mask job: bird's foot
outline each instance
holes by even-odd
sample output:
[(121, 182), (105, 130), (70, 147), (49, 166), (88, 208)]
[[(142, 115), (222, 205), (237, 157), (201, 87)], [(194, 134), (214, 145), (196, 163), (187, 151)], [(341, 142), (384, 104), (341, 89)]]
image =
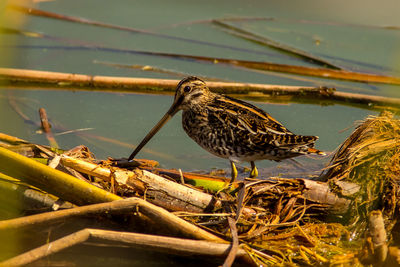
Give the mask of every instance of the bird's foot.
[(251, 165), (252, 168), (250, 174), (250, 178), (256, 178), (258, 175), (258, 171), (256, 167), (254, 162), (252, 160)]

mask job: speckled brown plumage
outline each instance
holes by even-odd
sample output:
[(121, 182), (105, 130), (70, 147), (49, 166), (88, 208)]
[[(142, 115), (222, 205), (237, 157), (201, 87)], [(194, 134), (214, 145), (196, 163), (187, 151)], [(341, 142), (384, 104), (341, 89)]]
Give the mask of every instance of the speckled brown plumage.
[(179, 110), (183, 110), (182, 121), (183, 128), (190, 137), (203, 148), (216, 156), (229, 159), (232, 166), (232, 181), (236, 178), (237, 173), (234, 162), (246, 161), (252, 164), (251, 177), (257, 176), (257, 170), (253, 161), (265, 159), (278, 161), (306, 154), (325, 154), (313, 147), (318, 137), (297, 135), (294, 134), (264, 111), (246, 102), (211, 92), (203, 81), (195, 77), (187, 77), (180, 82), (177, 87), (173, 104), (170, 109), (157, 125), (153, 128), (133, 153), (129, 159), (133, 158), (136, 154), (159, 129)]

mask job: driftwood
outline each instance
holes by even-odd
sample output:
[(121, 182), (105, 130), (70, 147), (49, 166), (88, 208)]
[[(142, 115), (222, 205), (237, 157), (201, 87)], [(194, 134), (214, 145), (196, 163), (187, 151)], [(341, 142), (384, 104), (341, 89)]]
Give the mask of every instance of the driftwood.
[[(95, 164), (66, 156), (61, 156), (61, 163), (66, 166), (89, 175), (96, 176), (106, 180), (110, 182), (113, 177), (119, 186), (128, 186), (139, 191), (153, 198), (147, 199), (152, 203), (173, 211), (202, 212), (216, 210), (221, 208), (221, 202), (213, 196), (166, 179), (148, 171), (136, 169), (132, 171), (125, 170), (114, 167), (110, 168), (99, 166)], [(258, 181), (248, 186), (248, 191), (251, 188), (255, 195), (274, 191), (281, 187), (281, 192), (285, 192), (285, 188), (289, 183), (293, 188), (293, 190), (299, 192), (304, 199), (320, 205), (330, 213), (337, 215), (344, 215), (352, 209), (350, 197), (358, 192), (360, 188), (358, 185), (345, 182), (338, 182), (337, 186), (341, 188), (344, 197), (340, 197), (331, 190), (329, 184), (305, 179), (292, 179), (274, 178), (272, 177), (267, 180), (262, 181)], [(219, 187), (210, 187), (217, 191), (222, 189), (227, 186), (228, 180), (222, 177), (218, 182), (217, 177), (213, 177), (213, 182), (215, 181)], [(200, 180), (208, 176), (202, 175), (199, 176), (194, 174), (182, 173), (183, 177), (188, 176)], [(178, 172), (172, 170), (168, 171), (162, 169), (163, 174), (175, 174)], [(253, 213), (251, 209), (245, 208), (244, 213), (247, 214)], [(234, 190), (237, 185), (235, 184), (232, 189)], [(157, 167), (152, 169), (157, 171)]]
[[(99, 203), (107, 201), (111, 201), (121, 199), (120, 197), (96, 187), (58, 170), (56, 170), (4, 148), (0, 147), (0, 169), (3, 173), (12, 177), (17, 177), (45, 191), (53, 194), (73, 203), (78, 205), (92, 203)], [(65, 190), (65, 188), (72, 188), (75, 190)]]
[[(18, 177), (27, 181), (48, 192), (61, 197), (66, 200), (68, 200), (75, 204), (83, 204), (107, 202), (121, 199), (121, 197), (105, 191), (97, 187), (87, 183), (60, 171), (56, 170), (4, 148), (0, 147), (0, 170), (4, 173), (14, 177)], [(144, 200), (137, 198), (138, 206), (140, 206), (144, 214), (155, 221), (161, 221), (167, 225), (169, 229), (174, 230), (178, 233), (200, 239), (213, 240), (221, 240), (213, 235), (181, 219), (161, 208), (149, 203)], [(69, 191), (64, 189), (69, 187)]]
[[(93, 243), (97, 245), (120, 246), (130, 247), (138, 249), (139, 248), (183, 256), (201, 256), (223, 258), (228, 254), (230, 244), (225, 244), (206, 241), (177, 238), (149, 235), (127, 232), (121, 232), (93, 229), (84, 229), (80, 231), (64, 237), (0, 263), (0, 266), (20, 266), (28, 264), (65, 249), (81, 243)], [(236, 256), (248, 264), (252, 262), (244, 249), (240, 248), (237, 251)]]
[(98, 177), (111, 182), (111, 179), (115, 179), (119, 186), (128, 186), (145, 194), (146, 198), (150, 197), (149, 201), (170, 210), (183, 210), (193, 212), (202, 212), (207, 209), (212, 210), (216, 207), (220, 207), (221, 203), (211, 195), (202, 192), (166, 179), (145, 170), (138, 170), (129, 171), (117, 168), (105, 168), (92, 163), (62, 155), (61, 160), (63, 165), (84, 173)]
[(5, 142), (9, 144), (15, 145), (22, 144), (28, 144), (29, 142), (25, 140), (21, 139), (17, 137), (12, 136), (2, 133), (0, 133), (0, 140), (1, 142)]
[[(154, 90), (158, 93), (175, 91), (178, 80), (139, 78), (116, 77), (104, 76), (95, 76), (79, 74), (52, 72), (29, 70), (0, 68), (0, 80), (5, 80), (14, 83), (34, 83), (42, 85), (46, 85), (57, 86), (64, 89), (67, 86), (73, 86), (76, 90), (77, 88), (88, 89), (117, 89), (120, 91), (150, 91)], [(323, 88), (258, 84), (246, 83), (207, 82), (207, 84), (211, 90), (221, 93), (230, 94), (247, 94), (251, 92), (261, 93), (258, 97), (273, 97), (285, 95), (288, 96), (295, 96), (299, 99), (312, 99), (336, 101), (340, 103), (345, 103), (362, 104), (372, 108), (375, 105), (379, 106), (400, 107), (400, 98), (395, 98), (361, 94), (341, 92), (331, 88)], [(255, 93), (252, 97), (257, 97)], [(353, 77), (353, 74), (348, 75)]]
[(26, 228), (32, 228), (39, 227), (45, 225), (50, 225), (54, 223), (71, 219), (75, 217), (87, 216), (91, 216), (105, 214), (120, 214), (124, 213), (127, 215), (136, 211), (138, 207), (138, 202), (135, 198), (131, 199), (127, 198), (129, 199), (124, 199), (105, 203), (95, 204), (78, 207), (50, 212), (33, 215), (6, 220), (0, 221), (0, 232), (8, 231), (12, 230), (16, 230), (20, 231)]
[[(127, 187), (135, 191), (143, 193), (147, 196), (148, 200), (169, 210), (175, 211), (202, 212), (216, 210), (221, 207), (221, 201), (209, 194), (196, 190), (184, 185), (181, 185), (145, 170), (136, 169), (132, 171), (121, 169), (114, 167), (100, 166), (90, 162), (64, 155), (60, 156), (60, 163), (65, 166), (88, 175), (98, 177), (109, 183), (114, 182), (118, 188)], [(328, 184), (305, 179), (293, 179), (271, 178), (269, 180), (259, 181), (248, 186), (256, 194), (263, 194), (281, 187), (283, 193), (285, 188), (289, 183), (294, 190), (300, 193), (304, 199), (323, 206), (331, 213), (341, 215), (347, 213), (352, 207), (351, 202), (348, 197), (358, 192), (359, 186), (354, 184), (343, 182), (338, 182), (337, 186), (341, 188), (344, 197), (337, 196), (330, 188)], [(209, 177), (205, 175), (200, 175), (187, 173), (183, 173), (184, 181), (198, 186), (202, 186), (215, 191), (223, 189), (227, 185), (228, 179), (221, 177)], [(180, 175), (178, 171), (150, 168), (161, 174), (180, 180)], [(251, 210), (245, 210), (245, 213), (251, 213)]]
[[(188, 55), (145, 51), (122, 49), (107, 47), (101, 45), (91, 44), (81, 45), (79, 41), (75, 41), (81, 49), (107, 49), (107, 51), (124, 52), (136, 53), (144, 55), (151, 55), (163, 57), (196, 59), (194, 60), (217, 63), (221, 63), (253, 69), (268, 71), (281, 72), (326, 78), (364, 82), (371, 82), (393, 84), (400, 84), (400, 78), (382, 75), (343, 70), (338, 66), (326, 60), (299, 49), (284, 45), (264, 37), (226, 23), (221, 20), (213, 20), (212, 22), (229, 29), (234, 30), (234, 34), (247, 39), (285, 51), (286, 53), (290, 53), (316, 63), (331, 67), (332, 69), (307, 67), (281, 64), (277, 64), (270, 62), (261, 62), (232, 59)], [(30, 8), (30, 9), (18, 6), (13, 6), (14, 9), (34, 15), (43, 16), (75, 22), (139, 33), (153, 35), (160, 37), (181, 41), (228, 49), (253, 53), (264, 53), (259, 51), (254, 51), (237, 47), (209, 42), (201, 40), (196, 40), (157, 33), (149, 31), (136, 29), (103, 23), (75, 17), (62, 15)], [(10, 32), (24, 34), (37, 37), (46, 38), (63, 42), (74, 43), (74, 41), (66, 40), (61, 37), (56, 37), (34, 32), (24, 32), (14, 29), (6, 29)]]
[[(0, 173), (0, 206), (3, 211), (1, 215), (1, 219), (7, 219), (16, 216), (20, 216), (22, 212), (26, 211), (34, 213), (75, 207), (71, 203), (63, 201), (53, 195), (49, 194), (2, 173)], [(9, 215), (7, 211), (11, 212)]]
[(39, 114), (41, 122), (41, 127), (45, 134), (47, 139), (49, 142), (50, 146), (54, 148), (58, 148), (59, 147), (57, 143), (51, 130), (51, 126), (48, 120), (47, 114), (45, 109), (44, 108), (40, 108), (39, 110)]
[(0, 231), (21, 230), (28, 227), (37, 227), (46, 224), (50, 224), (75, 217), (84, 216), (91, 216), (101, 214), (119, 214), (123, 213), (128, 215), (132, 212), (139, 212), (151, 219), (160, 226), (170, 229), (176, 234), (180, 234), (186, 236), (197, 239), (203, 239), (211, 241), (222, 242), (223, 240), (179, 218), (171, 214), (160, 208), (154, 206), (139, 198), (130, 198), (106, 203), (96, 204), (79, 207), (34, 215), (18, 218), (8, 220), (0, 221)]
[(188, 43), (197, 44), (228, 49), (235, 51), (244, 51), (252, 53), (261, 53), (258, 51), (256, 51), (239, 47), (235, 47), (230, 45), (226, 45), (218, 43), (209, 42), (204, 40), (198, 40), (155, 32), (147, 30), (140, 29), (129, 27), (112, 24), (91, 20), (86, 18), (82, 18), (74, 16), (70, 16), (32, 8), (28, 8), (18, 5), (13, 5), (11, 4), (7, 7), (27, 14), (60, 20), (89, 25), (118, 30), (134, 33), (139, 33), (158, 37), (168, 39), (184, 42)]
[(266, 37), (256, 34), (252, 32), (232, 25), (221, 20), (212, 20), (213, 23), (219, 26), (233, 31), (233, 34), (240, 36), (246, 39), (249, 39), (258, 43), (272, 47), (305, 59), (308, 61), (324, 66), (330, 67), (334, 69), (342, 69), (342, 68), (324, 59), (311, 54), (305, 51), (279, 43), (276, 41)]

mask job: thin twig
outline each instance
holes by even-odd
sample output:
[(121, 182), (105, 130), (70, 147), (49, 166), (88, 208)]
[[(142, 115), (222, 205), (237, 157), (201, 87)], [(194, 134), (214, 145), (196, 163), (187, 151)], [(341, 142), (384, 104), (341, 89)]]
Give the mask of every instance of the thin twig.
[(60, 251), (66, 248), (85, 242), (90, 236), (90, 232), (85, 229), (59, 239), (32, 250), (29, 251), (7, 260), (0, 263), (0, 267), (17, 266), (22, 266), (33, 262), (39, 259), (55, 253)]
[[(85, 242), (93, 244), (107, 245), (128, 246), (134, 248), (139, 248), (178, 255), (192, 255), (213, 257), (217, 257), (221, 258), (227, 255), (229, 244), (219, 243), (197, 240), (193, 240), (178, 238), (158, 236), (126, 232), (121, 232), (93, 229), (84, 229), (34, 249), (7, 260), (0, 263), (0, 266), (22, 266), (33, 262), (37, 260), (68, 248)], [(244, 249), (239, 248), (235, 256), (239, 257), (249, 264), (252, 262)]]
[(28, 8), (18, 5), (9, 5), (8, 8), (27, 14), (35, 16), (43, 17), (76, 23), (85, 24), (98, 27), (114, 29), (133, 33), (137, 33), (149, 35), (158, 37), (168, 39), (185, 42), (209, 46), (216, 47), (238, 51), (253, 53), (257, 53), (259, 52), (248, 49), (215, 43), (202, 40), (197, 40), (154, 32), (146, 30), (129, 27), (106, 23), (101, 22), (79, 17), (64, 15), (52, 12), (46, 11), (41, 10), (33, 8)]
[(185, 59), (192, 59), (200, 61), (208, 62), (213, 64), (220, 63), (252, 69), (287, 73), (311, 76), (328, 79), (346, 80), (360, 82), (369, 82), (389, 84), (400, 84), (400, 78), (398, 77), (383, 75), (335, 69), (308, 67), (295, 65), (281, 64), (269, 62), (250, 61), (215, 57), (195, 56), (191, 55), (146, 51), (127, 49), (122, 49), (106, 47), (101, 45), (70, 46), (30, 46), (20, 45), (14, 47), (19, 48), (44, 49), (77, 50), (97, 50), (111, 52), (129, 53), (147, 55), (151, 55), (163, 57), (168, 57), (176, 59), (182, 58)]
[[(129, 64), (125, 64), (109, 62), (101, 61), (94, 60), (93, 63), (98, 64), (115, 67), (118, 68), (123, 68), (138, 69), (144, 71), (166, 74), (182, 78), (190, 75), (189, 73), (181, 72), (173, 70), (146, 65), (133, 64), (133, 65)], [(205, 80), (214, 81), (227, 81), (229, 80), (223, 79), (215, 78), (207, 76), (196, 76), (198, 77)]]
[(238, 35), (245, 38), (274, 48), (294, 55), (300, 57), (317, 64), (330, 67), (334, 69), (338, 69), (338, 70), (342, 69), (342, 68), (326, 60), (321, 58), (299, 49), (283, 44), (271, 39), (264, 36), (261, 36), (252, 32), (248, 30), (243, 29), (224, 22), (220, 20), (213, 20), (212, 22), (217, 25), (221, 27), (227, 28), (234, 31)]
[[(168, 92), (175, 91), (176, 85), (179, 81), (175, 80), (160, 79), (96, 76), (77, 74), (52, 72), (31, 70), (0, 68), (0, 79), (6, 80), (15, 83), (19, 82), (26, 83), (36, 83), (60, 86), (60, 83), (67, 82), (71, 85), (80, 87), (101, 88), (117, 88), (120, 90), (133, 90), (137, 91), (144, 90), (156, 90), (160, 92), (164, 91)], [(299, 99), (318, 99), (336, 101), (343, 103), (350, 103), (367, 105), (369, 107), (376, 105), (383, 106), (400, 107), (400, 98), (378, 96), (352, 93), (340, 92), (334, 89), (297, 86), (285, 86), (261, 84), (243, 83), (207, 82), (208, 87), (212, 90), (223, 93), (238, 94), (246, 94), (250, 92), (258, 92), (262, 93), (264, 97), (278, 95), (295, 96)], [(373, 76), (382, 82), (389, 83), (396, 83), (400, 84), (400, 78), (364, 74), (368, 77)], [(328, 70), (332, 73), (336, 70)], [(351, 72), (346, 72), (349, 76)]]
[(39, 111), (41, 126), (51, 147), (55, 148), (59, 148), (58, 144), (57, 143), (51, 130), (51, 126), (48, 120), (47, 114), (45, 109), (44, 108), (40, 108)]

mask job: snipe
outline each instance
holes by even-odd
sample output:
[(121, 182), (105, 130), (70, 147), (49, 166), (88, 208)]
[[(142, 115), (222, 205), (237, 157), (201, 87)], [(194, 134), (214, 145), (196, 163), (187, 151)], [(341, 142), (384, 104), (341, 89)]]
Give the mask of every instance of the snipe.
[(303, 136), (294, 134), (264, 111), (246, 102), (211, 92), (203, 81), (196, 77), (187, 77), (180, 81), (177, 86), (173, 104), (164, 116), (150, 131), (129, 157), (131, 161), (142, 148), (158, 131), (166, 122), (180, 110), (183, 110), (182, 119), (183, 128), (188, 135), (203, 148), (216, 156), (229, 159), (231, 164), (232, 172), (231, 183), (237, 178), (236, 162), (246, 161), (251, 163), (250, 177), (256, 177), (258, 172), (254, 162), (258, 160), (268, 159), (278, 161), (306, 154), (316, 154), (323, 155), (326, 154), (314, 148), (314, 142), (319, 138), (315, 136)]

